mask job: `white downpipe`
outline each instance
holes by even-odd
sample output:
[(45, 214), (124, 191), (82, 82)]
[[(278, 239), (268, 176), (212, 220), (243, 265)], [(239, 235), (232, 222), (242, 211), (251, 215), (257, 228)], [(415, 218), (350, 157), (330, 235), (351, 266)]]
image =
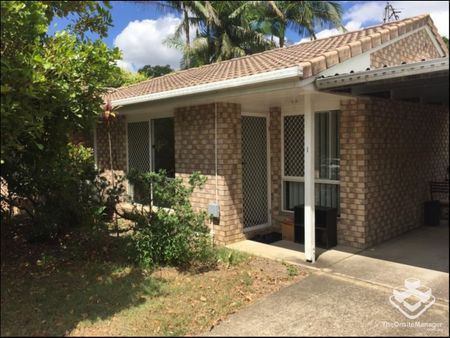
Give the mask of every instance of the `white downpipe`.
[[(218, 206), (218, 147), (217, 126), (218, 122), (217, 109), (217, 104), (215, 101), (214, 106), (214, 137), (215, 159), (215, 202)], [(214, 229), (214, 220), (211, 220), (211, 240), (214, 245), (214, 236), (215, 234)]]
[(98, 169), (98, 153), (97, 136), (97, 123), (96, 121), (93, 131), (93, 139), (94, 137), (93, 143), (94, 161), (95, 169)]
[(305, 170), (304, 174), (305, 182), (305, 203), (304, 212), (305, 232), (304, 236), (305, 240), (305, 257), (307, 262), (315, 263), (315, 206), (314, 157), (314, 113), (312, 109), (311, 98), (310, 94), (306, 93), (304, 98), (305, 134), (305, 152), (304, 156)]

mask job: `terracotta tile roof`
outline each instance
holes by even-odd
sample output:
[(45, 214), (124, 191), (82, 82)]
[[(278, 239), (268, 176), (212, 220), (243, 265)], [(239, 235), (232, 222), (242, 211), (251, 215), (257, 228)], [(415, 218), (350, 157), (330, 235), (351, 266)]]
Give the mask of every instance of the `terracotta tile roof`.
[(171, 73), (164, 76), (144, 81), (137, 84), (119, 88), (109, 93), (110, 100), (116, 100), (184, 88), (257, 74), (292, 67), (298, 65), (303, 68), (303, 77), (306, 78), (316, 74), (332, 66), (364, 52), (396, 37), (423, 26), (428, 25), (436, 37), (447, 56), (448, 50), (446, 45), (441, 38), (429, 15), (422, 15), (406, 19), (326, 38), (298, 44), (283, 48), (279, 48), (221, 62)]

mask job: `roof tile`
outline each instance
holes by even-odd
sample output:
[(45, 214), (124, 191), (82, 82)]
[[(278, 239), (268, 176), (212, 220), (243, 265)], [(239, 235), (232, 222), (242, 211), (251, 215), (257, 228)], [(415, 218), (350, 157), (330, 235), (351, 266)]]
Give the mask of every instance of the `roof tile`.
[(164, 76), (148, 80), (132, 85), (119, 88), (107, 93), (111, 100), (116, 100), (156, 93), (237, 78), (292, 67), (298, 65), (303, 67), (303, 77), (307, 78), (320, 72), (327, 68), (360, 54), (385, 42), (425, 25), (429, 25), (447, 56), (448, 50), (438, 33), (429, 15), (422, 15), (403, 20), (367, 28), (357, 31), (349, 32), (339, 35), (276, 49), (212, 64), (171, 73)]

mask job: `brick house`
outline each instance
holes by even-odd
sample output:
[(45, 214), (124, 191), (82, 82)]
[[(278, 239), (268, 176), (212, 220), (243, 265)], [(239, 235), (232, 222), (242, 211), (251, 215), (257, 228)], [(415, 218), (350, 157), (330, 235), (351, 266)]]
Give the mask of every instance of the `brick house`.
[[(215, 241), (222, 244), (235, 242), (262, 231), (279, 230), (282, 223), (292, 223), (294, 205), (305, 204), (305, 253), (308, 260), (315, 260), (314, 206), (332, 206), (339, 210), (337, 232), (339, 244), (362, 248), (368, 247), (421, 225), (423, 213), (422, 203), (429, 198), (428, 181), (445, 179), (449, 162), (448, 50), (428, 14), (378, 26), (178, 72), (118, 89), (109, 95), (113, 105), (120, 106), (119, 117), (112, 126), (113, 160), (115, 171), (122, 173), (133, 167), (143, 170), (165, 169), (183, 179), (198, 170), (208, 178), (205, 188), (195, 192), (192, 201), (194, 207), (204, 209), (212, 202), (217, 202), (220, 208), (220, 216), (213, 228)], [(95, 135), (96, 164), (101, 168), (109, 168), (107, 141), (104, 125), (98, 124)], [(133, 188), (129, 187), (129, 195), (133, 196)]]

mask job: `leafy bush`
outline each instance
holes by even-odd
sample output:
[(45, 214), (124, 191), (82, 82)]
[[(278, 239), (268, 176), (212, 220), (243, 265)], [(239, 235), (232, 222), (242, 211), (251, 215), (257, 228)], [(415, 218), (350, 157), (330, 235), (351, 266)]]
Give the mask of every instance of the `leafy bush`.
[(8, 188), (16, 193), (8, 202), (26, 211), (34, 224), (30, 237), (30, 241), (43, 241), (55, 236), (59, 233), (68, 229), (85, 225), (94, 226), (101, 225), (108, 214), (112, 213), (107, 211), (113, 209), (118, 201), (118, 196), (123, 190), (123, 186), (110, 187), (109, 183), (106, 178), (102, 177), (95, 167), (93, 157), (93, 150), (82, 145), (75, 145), (70, 143), (65, 146), (65, 152), (60, 151), (60, 155), (55, 158), (53, 154), (40, 161), (36, 161), (33, 169), (34, 175), (26, 171), (31, 169), (26, 165), (17, 165), (14, 170), (6, 170), (7, 176)]
[(139, 198), (141, 205), (134, 208), (133, 217), (136, 223), (136, 229), (135, 240), (139, 263), (148, 267), (153, 267), (157, 265), (168, 265), (180, 267), (185, 267), (197, 264), (207, 264), (213, 262), (215, 256), (208, 228), (205, 223), (207, 214), (203, 212), (196, 212), (192, 209), (190, 198), (195, 188), (201, 188), (205, 181), (204, 177), (196, 173), (191, 176), (187, 185), (180, 178), (170, 178), (166, 176), (164, 171), (157, 173), (152, 172), (144, 173), (133, 171), (127, 176), (137, 192), (139, 190)]
[[(46, 239), (66, 227), (78, 226), (100, 216), (107, 208), (98, 195), (106, 191), (105, 182), (98, 177), (93, 164), (91, 151), (83, 148), (76, 148), (68, 144), (73, 134), (91, 132), (102, 110), (103, 96), (106, 92), (108, 84), (120, 71), (115, 62), (121, 56), (118, 49), (111, 49), (100, 39), (106, 37), (108, 28), (113, 23), (109, 11), (111, 7), (107, 2), (89, 1), (0, 1), (1, 27), (0, 33), (1, 69), (1, 153), (0, 161), (2, 185), (5, 181), (9, 192), (3, 198), (25, 210), (34, 222), (34, 239)], [(48, 29), (54, 17), (70, 20), (64, 31), (49, 34)], [(99, 39), (92, 39), (97, 34)]]

